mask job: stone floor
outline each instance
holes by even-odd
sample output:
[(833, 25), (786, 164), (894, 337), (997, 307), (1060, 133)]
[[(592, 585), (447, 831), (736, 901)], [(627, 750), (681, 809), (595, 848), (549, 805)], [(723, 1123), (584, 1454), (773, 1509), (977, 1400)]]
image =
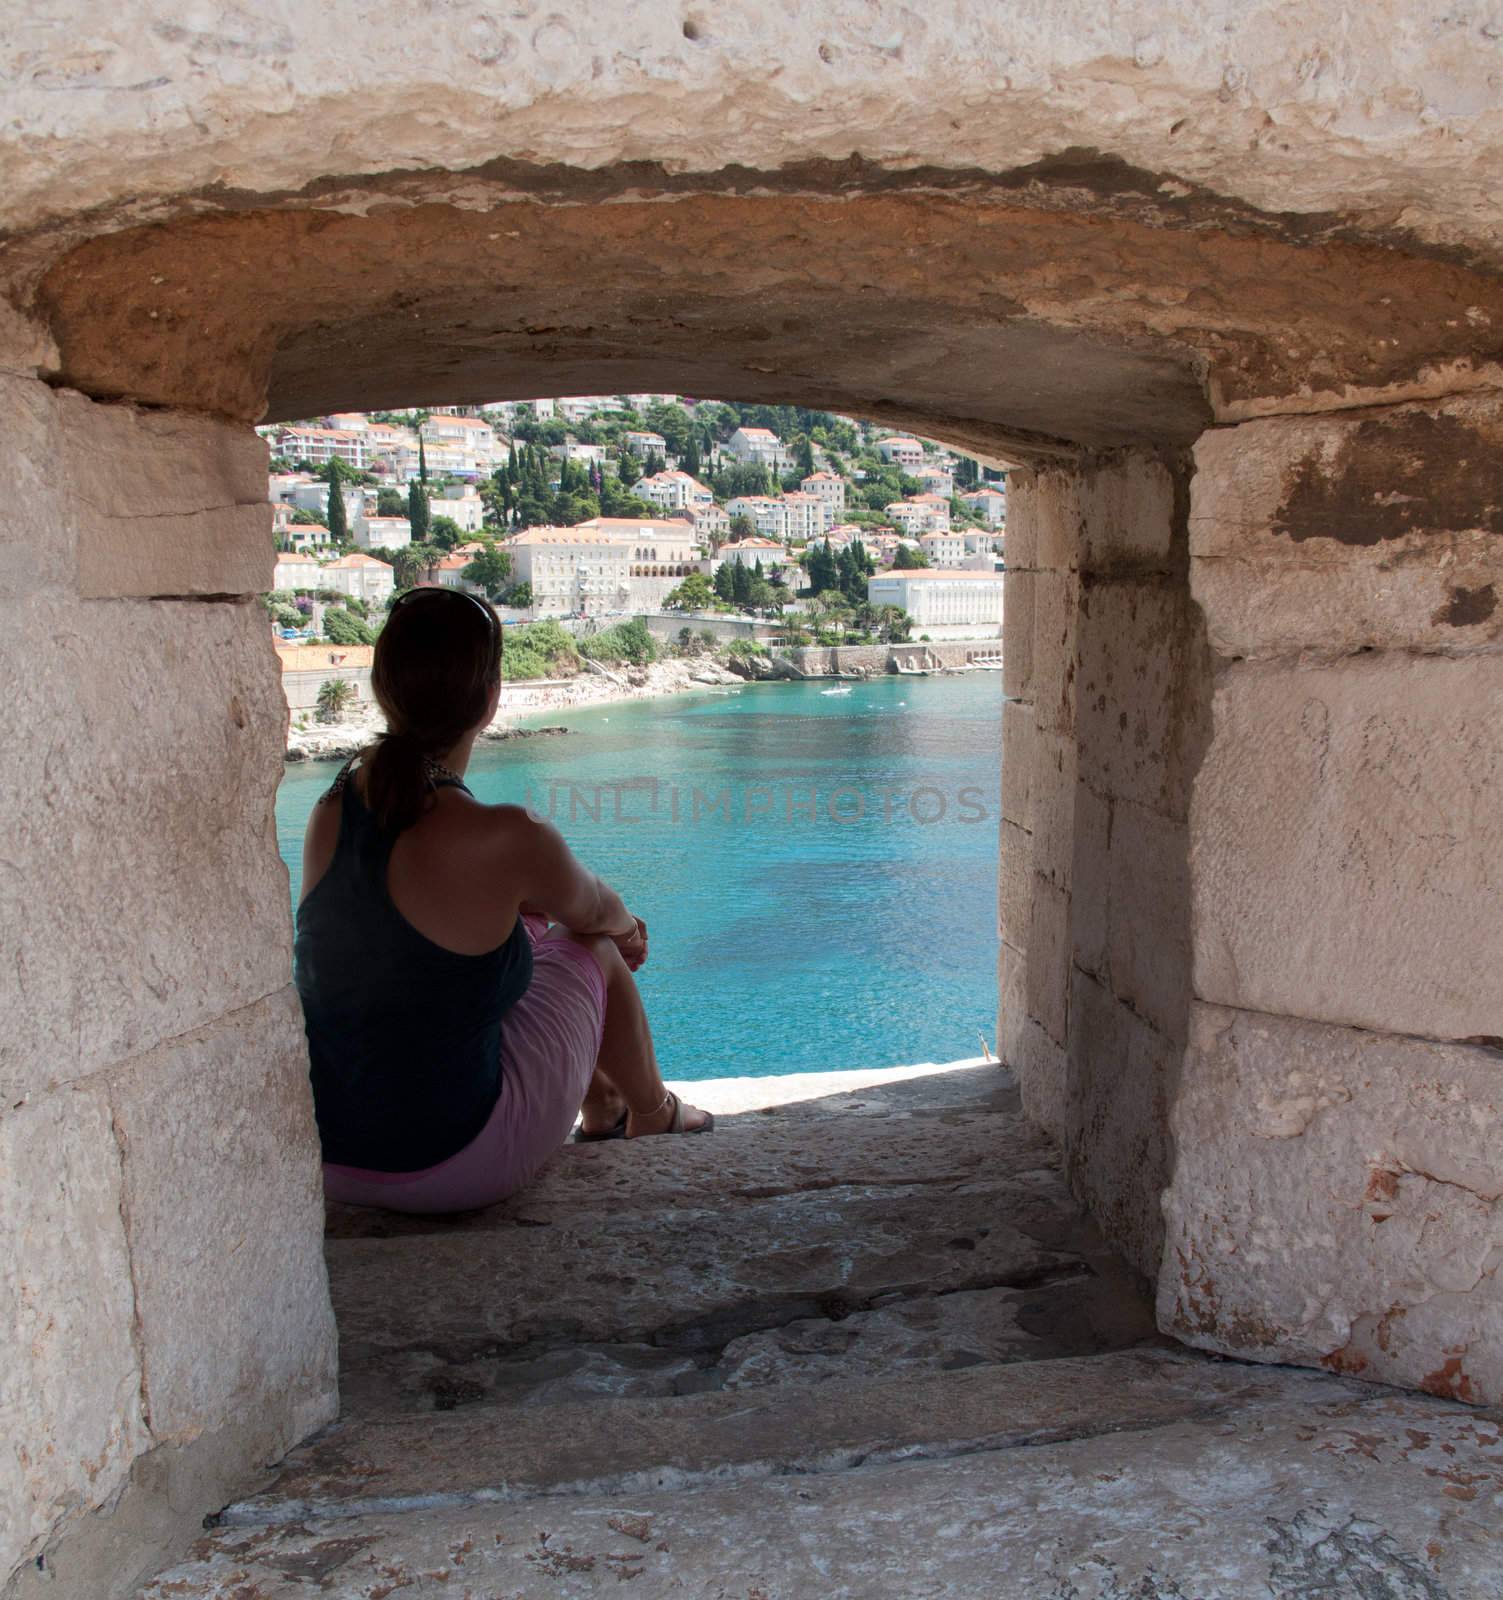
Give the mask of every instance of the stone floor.
[(343, 1418), (284, 1462), (262, 1492), (228, 1508), (190, 1556), (141, 1591), (148, 1600), (462, 1600), (618, 1594), (732, 1597), (987, 1596), (1069, 1600), (1213, 1600), (1293, 1596), (1367, 1600), (1459, 1600), (1503, 1595), (1503, 1428), (1498, 1415), (1319, 1374), (1207, 1359), (1158, 1338), (1143, 1291), (1072, 1207), (1051, 1149), (1021, 1117), (1010, 1078), (994, 1065), (969, 1064), (888, 1074), (694, 1085), (721, 1121), (713, 1137), (567, 1148), (528, 1194), (485, 1213), (441, 1221), (347, 1211), (331, 1216), (328, 1256), (341, 1333)]

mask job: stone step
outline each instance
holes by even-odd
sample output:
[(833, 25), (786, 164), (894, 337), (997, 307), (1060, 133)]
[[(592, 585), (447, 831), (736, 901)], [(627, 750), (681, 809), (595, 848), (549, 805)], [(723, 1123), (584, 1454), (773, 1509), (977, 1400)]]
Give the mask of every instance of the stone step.
[[(329, 1439), (287, 1476), (281, 1501), (249, 1503), (141, 1592), (141, 1600), (446, 1600), (512, 1597), (640, 1594), (795, 1600), (917, 1595), (1014, 1600), (1269, 1600), (1269, 1596), (1367, 1596), (1390, 1600), (1496, 1600), (1503, 1563), (1503, 1440), (1498, 1421), (1456, 1405), (1309, 1374), (1152, 1353), (962, 1374), (909, 1386), (858, 1385), (863, 1398), (823, 1385), (803, 1411), (769, 1418), (752, 1398), (710, 1395), (666, 1418), (638, 1410), (601, 1429), (599, 1409), (503, 1440), (481, 1428), (425, 1449), (422, 1432), (400, 1424)], [(575, 1474), (535, 1494), (567, 1426), (579, 1428), (567, 1453)]]
[(222, 1513), (225, 1525), (244, 1525), (493, 1499), (518, 1499), (547, 1494), (631, 1493), (693, 1486), (721, 1480), (823, 1472), (901, 1459), (940, 1457), (1143, 1428), (1306, 1396), (1310, 1404), (1361, 1398), (1364, 1392), (1349, 1380), (1251, 1367), (1161, 1348), (1099, 1356), (973, 1368), (965, 1371), (891, 1374), (670, 1398), (601, 1400), (508, 1411), (466, 1410), (380, 1422), (340, 1422), (292, 1454), (269, 1490)]

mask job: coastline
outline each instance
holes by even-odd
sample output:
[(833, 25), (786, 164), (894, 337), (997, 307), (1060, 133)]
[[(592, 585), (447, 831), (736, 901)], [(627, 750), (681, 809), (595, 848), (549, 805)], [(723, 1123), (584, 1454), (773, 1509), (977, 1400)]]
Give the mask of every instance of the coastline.
[[(572, 679), (530, 680), (505, 685), (496, 718), (481, 732), (480, 740), (490, 742), (568, 732), (562, 727), (526, 728), (518, 726), (519, 719), (545, 713), (583, 709), (617, 702), (744, 687), (747, 680), (709, 660), (682, 659), (656, 662), (646, 667), (627, 667), (580, 674)], [(344, 761), (368, 744), (386, 725), (377, 706), (366, 702), (330, 724), (317, 723), (306, 711), (289, 715), (285, 762)], [(309, 718), (306, 728), (294, 726), (298, 717)]]

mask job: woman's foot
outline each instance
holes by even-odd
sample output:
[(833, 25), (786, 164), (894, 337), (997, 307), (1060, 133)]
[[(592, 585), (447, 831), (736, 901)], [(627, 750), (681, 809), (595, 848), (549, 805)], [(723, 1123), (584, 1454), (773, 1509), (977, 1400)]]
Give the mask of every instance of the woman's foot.
[(670, 1091), (663, 1103), (655, 1111), (645, 1114), (629, 1111), (627, 1119), (626, 1137), (634, 1138), (674, 1132), (683, 1133), (711, 1132), (714, 1120), (712, 1114), (684, 1103)]
[(593, 1084), (581, 1108), (581, 1122), (576, 1134), (576, 1140), (588, 1141), (625, 1136), (628, 1117), (628, 1110), (625, 1100), (613, 1090), (606, 1090)]

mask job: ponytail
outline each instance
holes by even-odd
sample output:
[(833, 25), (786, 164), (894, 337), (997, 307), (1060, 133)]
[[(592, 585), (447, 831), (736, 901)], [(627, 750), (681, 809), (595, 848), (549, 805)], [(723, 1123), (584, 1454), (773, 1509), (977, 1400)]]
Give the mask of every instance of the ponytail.
[(368, 750), (362, 764), (365, 770), (365, 800), (383, 834), (394, 836), (414, 824), (426, 809), (431, 791), (427, 774), (428, 756), (419, 740), (409, 733), (388, 731), (380, 735), (375, 745)]

